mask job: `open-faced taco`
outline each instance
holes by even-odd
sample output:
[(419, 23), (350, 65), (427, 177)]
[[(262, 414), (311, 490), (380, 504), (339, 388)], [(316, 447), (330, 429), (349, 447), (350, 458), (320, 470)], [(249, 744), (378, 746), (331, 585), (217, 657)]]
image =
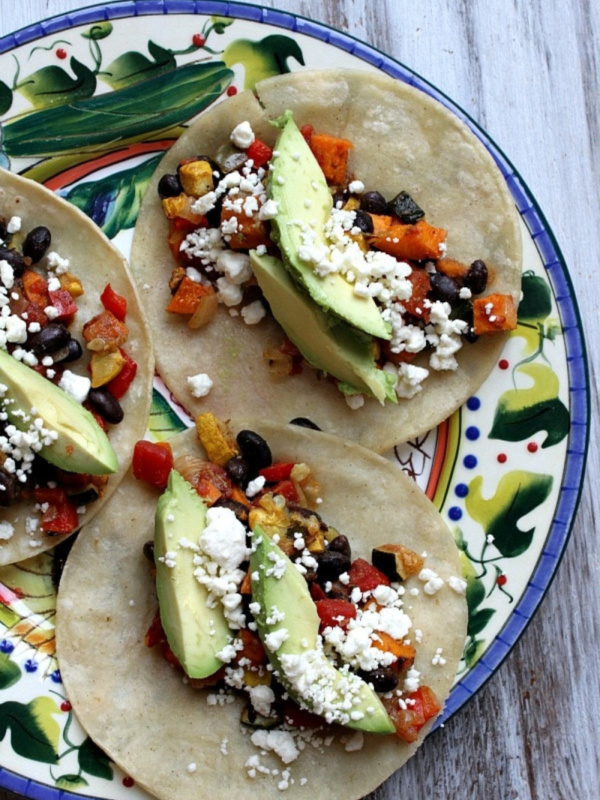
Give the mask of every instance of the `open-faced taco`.
[(144, 788), (164, 800), (187, 800), (207, 792), (216, 800), (234, 797), (276, 797), (286, 788), (293, 798), (342, 792), (347, 799), (363, 797), (412, 756), (439, 714), (454, 680), (466, 636), (466, 600), (457, 548), (441, 516), (419, 488), (389, 461), (356, 444), (298, 426), (249, 421), (226, 427), (209, 412), (196, 419), (203, 450), (193, 430), (172, 439), (170, 446), (141, 443), (132, 467), (109, 506), (82, 532), (70, 552), (60, 583), (57, 605), (57, 653), (66, 692), (81, 723), (95, 742)]
[(149, 332), (128, 268), (121, 254), (86, 216), (39, 184), (5, 171), (0, 174), (0, 565), (19, 561), (54, 546), (92, 517), (106, 501), (127, 470), (134, 442), (145, 433), (153, 375), (153, 358)]
[(521, 275), (521, 243), (518, 216), (503, 177), (484, 146), (462, 121), (424, 93), (381, 74), (337, 70), (289, 74), (260, 82), (255, 90), (229, 98), (196, 121), (166, 155), (147, 189), (135, 233), (131, 263), (157, 331), (156, 349), (159, 372), (184, 406), (195, 414), (207, 407), (224, 417), (242, 413), (250, 394), (267, 417), (282, 421), (298, 416), (310, 417), (323, 429), (380, 451), (432, 428), (462, 404), (483, 382), (497, 359), (509, 329), (515, 326)]

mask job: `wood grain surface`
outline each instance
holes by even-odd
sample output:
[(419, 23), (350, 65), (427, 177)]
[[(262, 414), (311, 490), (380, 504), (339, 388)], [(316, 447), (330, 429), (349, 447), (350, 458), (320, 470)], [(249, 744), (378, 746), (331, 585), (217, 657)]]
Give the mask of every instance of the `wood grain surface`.
[[(263, 5), (297, 13), (339, 28), (399, 59), (451, 97), (479, 123), (510, 158), (540, 204), (564, 254), (578, 298), (588, 342), (591, 386), (596, 387), (600, 307), (599, 230), (600, 134), (598, 115), (600, 92), (600, 5), (594, 0), (435, 0), (417, 3), (412, 0), (265, 0)], [(578, 516), (564, 559), (540, 609), (516, 647), (487, 685), (441, 730), (429, 738), (416, 757), (372, 795), (372, 800), (456, 800), (597, 800), (600, 796), (600, 554), (598, 529), (600, 468), (593, 429), (587, 475)], [(4, 34), (40, 19), (93, 3), (71, 0), (0, 0), (0, 34)], [(595, 418), (599, 400), (594, 388), (591, 410)], [(10, 797), (0, 789), (0, 800)]]

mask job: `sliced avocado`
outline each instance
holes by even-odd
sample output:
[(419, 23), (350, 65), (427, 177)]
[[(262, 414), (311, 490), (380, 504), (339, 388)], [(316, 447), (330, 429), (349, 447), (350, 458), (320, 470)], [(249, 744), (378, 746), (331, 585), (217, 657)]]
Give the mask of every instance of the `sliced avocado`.
[(289, 338), (313, 366), (330, 374), (356, 390), (376, 397), (382, 404), (386, 399), (397, 404), (397, 397), (394, 389), (395, 377), (377, 367), (372, 354), (369, 339), (359, 334), (343, 322), (328, 315), (293, 283), (281, 261), (268, 255), (259, 256), (254, 250), (250, 254), (254, 274), (273, 314)]
[(167, 488), (158, 501), (155, 517), (154, 548), (156, 571), (156, 584), (162, 625), (169, 645), (189, 677), (201, 679), (213, 674), (224, 664), (216, 655), (231, 640), (232, 636), (220, 604), (214, 607), (207, 606), (208, 590), (194, 578), (193, 550), (181, 544), (182, 540), (197, 540), (206, 523), (206, 506), (195, 490), (176, 470), (171, 470)]
[(309, 228), (314, 235), (314, 245), (328, 246), (323, 228), (332, 211), (332, 197), (322, 170), (293, 119), (291, 112), (287, 112), (276, 122), (282, 129), (274, 149), (279, 154), (272, 160), (267, 187), (268, 196), (277, 203), (278, 211), (272, 222), (272, 237), (281, 250), (286, 266), (296, 281), (304, 286), (313, 299), (326, 311), (330, 311), (360, 330), (380, 338), (391, 339), (391, 331), (384, 321), (374, 300), (369, 297), (361, 297), (356, 294), (352, 285), (338, 272), (323, 278), (314, 272), (313, 266), (299, 257), (299, 248), (303, 245), (304, 229)]
[(91, 413), (67, 393), (34, 370), (12, 357), (7, 351), (0, 349), (0, 383), (6, 386), (4, 409), (12, 423), (20, 430), (27, 431), (32, 409), (35, 409), (35, 417), (42, 419), (44, 428), (59, 435), (56, 441), (42, 448), (40, 454), (44, 459), (65, 471), (94, 475), (113, 473), (118, 470), (118, 460), (108, 438)]
[[(252, 600), (260, 605), (260, 611), (256, 616), (258, 630), (272, 665), (277, 671), (279, 680), (294, 699), (311, 710), (347, 727), (372, 733), (387, 734), (395, 732), (395, 727), (376, 693), (368, 684), (356, 675), (337, 669), (319, 646), (319, 618), (305, 579), (286, 555), (257, 525), (253, 531), (253, 551), (251, 556)], [(302, 694), (302, 679), (291, 675), (295, 667), (286, 675), (286, 655), (291, 662), (307, 654), (311, 662), (311, 672), (318, 674), (318, 681), (312, 681), (306, 692)], [(326, 695), (323, 703), (309, 692), (316, 688), (318, 692), (325, 687)], [(281, 642), (275, 652), (269, 648), (269, 634)], [(351, 696), (353, 700), (350, 709), (348, 703)]]

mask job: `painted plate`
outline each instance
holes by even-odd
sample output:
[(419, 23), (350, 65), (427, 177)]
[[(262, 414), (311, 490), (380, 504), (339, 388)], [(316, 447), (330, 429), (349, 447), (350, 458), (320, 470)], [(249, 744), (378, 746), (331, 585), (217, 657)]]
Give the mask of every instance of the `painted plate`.
[[(144, 186), (161, 156), (191, 120), (213, 102), (252, 85), (258, 78), (307, 67), (348, 67), (380, 70), (433, 96), (464, 120), (489, 149), (506, 179), (522, 219), (524, 250), (523, 299), (519, 309), (519, 323), (490, 377), (474, 398), (434, 431), (389, 453), (389, 457), (415, 478), (444, 515), (459, 544), (468, 586), (469, 626), (461, 668), (442, 721), (457, 711), (491, 676), (522, 634), (548, 587), (566, 545), (578, 503), (586, 457), (589, 422), (589, 385), (581, 324), (566, 266), (541, 210), (508, 159), (462, 110), (410, 69), (348, 35), (291, 14), (242, 4), (180, 0), (132, 0), (88, 8), (43, 21), (0, 40), (0, 113), (2, 130), (0, 164), (46, 184), (90, 215), (127, 255)], [(55, 580), (62, 556), (58, 551), (0, 570), (0, 785), (29, 797), (46, 800), (80, 796), (117, 800), (145, 794), (98, 750), (78, 725), (63, 689), (54, 650)], [(191, 422), (157, 377), (149, 429), (154, 439), (165, 439)]]

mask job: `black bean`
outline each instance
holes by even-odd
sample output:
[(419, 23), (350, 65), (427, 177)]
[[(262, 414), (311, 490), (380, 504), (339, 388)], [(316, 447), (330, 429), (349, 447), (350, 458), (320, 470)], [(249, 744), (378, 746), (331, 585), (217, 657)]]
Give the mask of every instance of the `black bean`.
[(24, 272), (26, 265), (25, 257), (19, 252), (13, 248), (10, 248), (5, 245), (0, 245), (0, 260), (4, 260), (11, 266), (16, 277), (20, 277)]
[(395, 216), (405, 224), (414, 224), (424, 217), (424, 212), (406, 191), (402, 191), (391, 200), (387, 205), (387, 212)]
[(471, 265), (464, 279), (465, 286), (470, 289), (473, 294), (480, 294), (485, 290), (488, 280), (488, 268), (482, 260), (476, 260)]
[(318, 577), (321, 582), (327, 580), (332, 581), (338, 578), (342, 573), (346, 572), (350, 569), (351, 563), (350, 558), (342, 553), (329, 550), (318, 556)]
[(0, 216), (0, 239), (5, 239), (7, 235), (7, 225), (6, 220), (4, 217)]
[(178, 174), (171, 174), (167, 173), (160, 178), (157, 189), (160, 198), (163, 199), (177, 196), (183, 192), (183, 190)]
[(430, 277), (431, 290), (435, 299), (453, 304), (458, 301), (459, 297), (460, 289), (459, 285), (450, 277), (442, 273), (433, 273)]
[(50, 246), (51, 242), (51, 232), (46, 226), (38, 226), (29, 231), (24, 241), (22, 249), (24, 255), (30, 258), (32, 263), (37, 263), (44, 255)]
[(328, 547), (329, 551), (337, 552), (342, 554), (351, 560), (351, 546), (349, 540), (344, 534), (340, 534), (330, 541)]
[(79, 359), (83, 354), (83, 350), (81, 345), (77, 339), (70, 338), (65, 349), (67, 353), (60, 358), (61, 363), (70, 363), (75, 361)]
[(373, 233), (374, 228), (372, 219), (371, 215), (367, 212), (360, 209), (356, 211), (354, 226), (360, 229), (361, 233)]
[(347, 191), (341, 190), (337, 190), (333, 195), (333, 208), (343, 208), (347, 201), (349, 196)]
[(390, 669), (381, 667), (373, 670), (362, 670), (358, 672), (359, 676), (368, 683), (372, 684), (373, 688), (376, 692), (385, 693), (394, 690), (397, 686), (399, 681), (397, 675)]
[(57, 352), (68, 345), (71, 340), (71, 336), (68, 330), (64, 326), (57, 323), (49, 323), (33, 336), (29, 344), (30, 348), (39, 359)]
[(18, 496), (18, 485), (15, 476), (7, 472), (4, 469), (0, 469), (0, 507), (8, 507), (16, 501)]
[(305, 427), (314, 430), (319, 431), (322, 429), (309, 419), (304, 417), (297, 417), (290, 420), (290, 424), (293, 424), (301, 427)]
[(272, 456), (271, 451), (265, 439), (254, 431), (246, 430), (242, 430), (237, 435), (236, 440), (243, 456), (248, 463), (251, 473), (255, 473), (264, 468), (272, 465)]
[(87, 399), (90, 404), (100, 415), (107, 423), (117, 424), (122, 421), (124, 414), (123, 410), (119, 402), (106, 388), (101, 387), (90, 389)]
[(154, 544), (153, 540), (149, 540), (144, 543), (143, 548), (143, 554), (145, 558), (153, 564), (155, 560), (154, 557)]
[(380, 192), (374, 191), (370, 191), (362, 194), (360, 201), (360, 209), (371, 214), (381, 215), (386, 213), (387, 205), (385, 198)]
[(225, 470), (230, 478), (235, 482), (245, 487), (249, 479), (250, 471), (249, 464), (243, 456), (239, 455), (231, 458), (225, 465)]
[(89, 484), (88, 486), (76, 492), (72, 493), (68, 492), (67, 495), (71, 503), (72, 503), (76, 506), (85, 506), (97, 500), (100, 495), (99, 489), (94, 484)]

